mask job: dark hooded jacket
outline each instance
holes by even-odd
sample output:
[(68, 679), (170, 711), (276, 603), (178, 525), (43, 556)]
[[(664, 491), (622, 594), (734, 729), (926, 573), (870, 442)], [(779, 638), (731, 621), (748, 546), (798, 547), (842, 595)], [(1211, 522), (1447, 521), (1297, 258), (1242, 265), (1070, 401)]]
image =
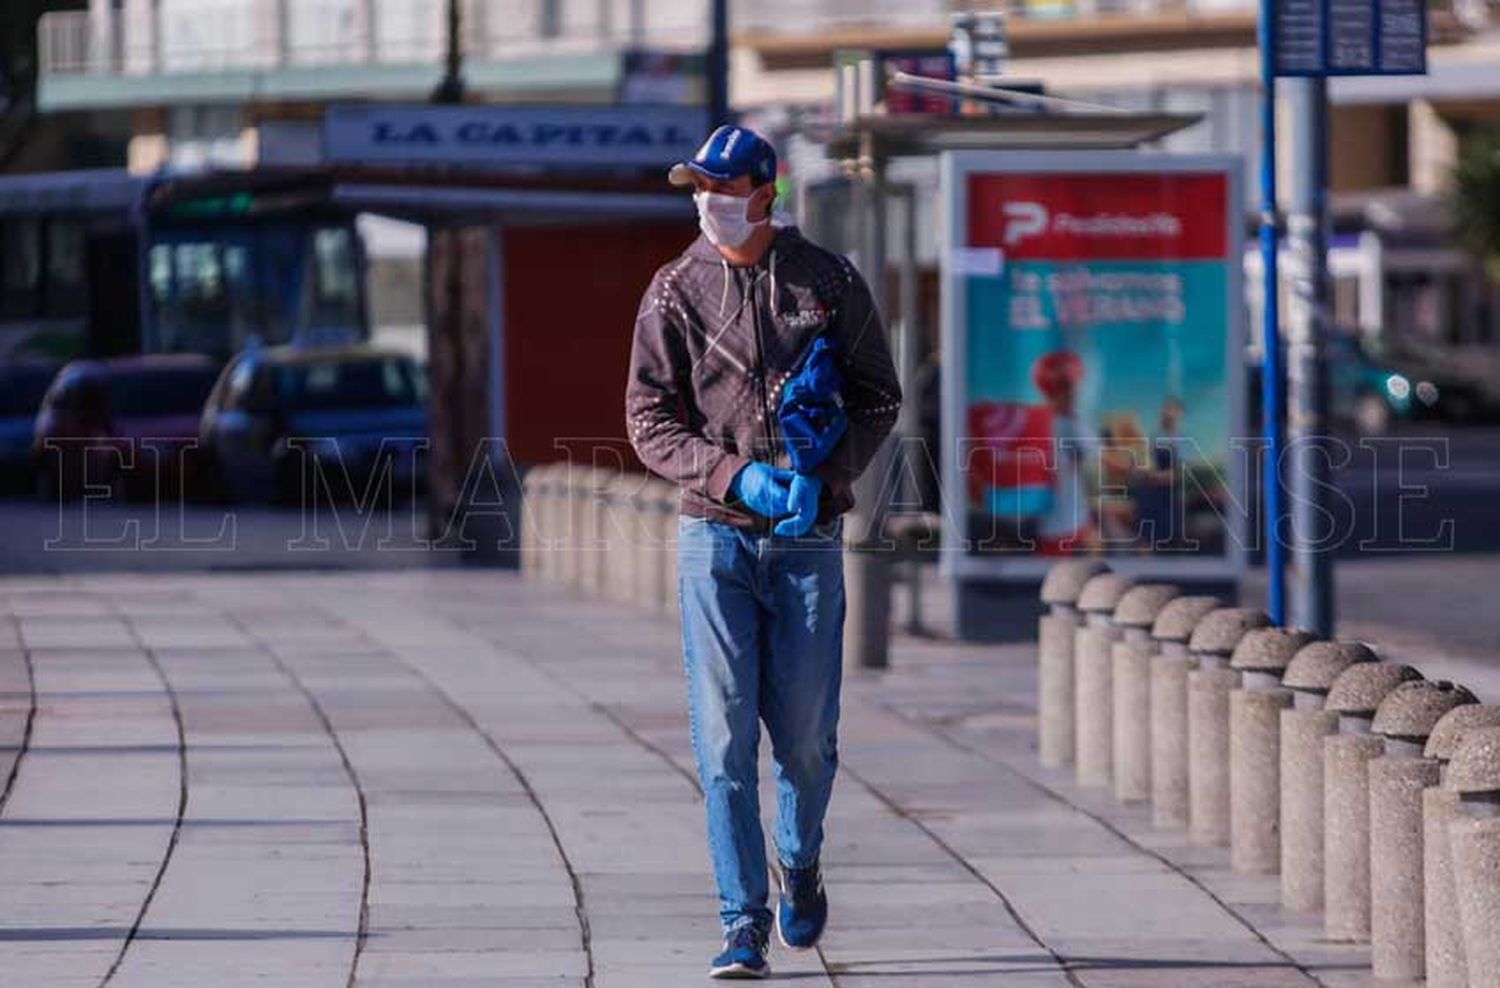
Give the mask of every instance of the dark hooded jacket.
[(825, 482), (819, 517), (823, 522), (853, 507), (852, 484), (869, 463), (895, 422), (902, 398), (883, 327), (867, 285), (848, 260), (807, 241), (794, 226), (778, 227), (772, 246), (755, 266), (731, 266), (704, 236), (656, 273), (642, 300), (635, 327), (626, 398), (627, 434), (646, 468), (683, 488), (682, 512), (763, 530), (768, 522), (731, 496), (730, 483), (751, 459), (786, 467), (790, 464), (775, 415), (782, 389), (799, 357), (819, 333), (829, 332), (839, 347), (845, 381), (843, 397), (849, 420), (847, 433), (816, 472)]

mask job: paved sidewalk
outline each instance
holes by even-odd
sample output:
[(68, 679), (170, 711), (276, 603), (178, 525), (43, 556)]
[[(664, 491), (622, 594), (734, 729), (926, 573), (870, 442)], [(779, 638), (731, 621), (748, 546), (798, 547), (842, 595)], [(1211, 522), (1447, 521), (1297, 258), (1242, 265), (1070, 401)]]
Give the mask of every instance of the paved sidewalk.
[[(691, 769), (675, 623), (499, 573), (446, 571), (326, 575), (110, 576), (0, 580), (0, 776), (1, 984), (23, 986), (338, 986), (671, 988), (699, 983), (718, 938), (700, 798)], [(1280, 912), (1274, 880), (1231, 877), (1224, 853), (1187, 849), (1183, 835), (1152, 832), (1143, 809), (1124, 811), (1035, 764), (1032, 648), (900, 640), (891, 672), (847, 681), (840, 766), (825, 858), (834, 921), (818, 953), (773, 952), (776, 974), (812, 986), (1264, 986), (1368, 983), (1366, 949), (1320, 943), (1317, 921)]]

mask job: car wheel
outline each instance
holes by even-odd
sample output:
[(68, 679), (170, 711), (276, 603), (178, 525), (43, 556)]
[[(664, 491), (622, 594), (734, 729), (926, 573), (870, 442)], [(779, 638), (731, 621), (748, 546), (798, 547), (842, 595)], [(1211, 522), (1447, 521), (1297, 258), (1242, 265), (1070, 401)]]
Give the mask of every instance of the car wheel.
[(1381, 396), (1370, 391), (1359, 397), (1355, 412), (1355, 424), (1360, 435), (1377, 436), (1386, 434), (1390, 429), (1392, 417), (1389, 405)]

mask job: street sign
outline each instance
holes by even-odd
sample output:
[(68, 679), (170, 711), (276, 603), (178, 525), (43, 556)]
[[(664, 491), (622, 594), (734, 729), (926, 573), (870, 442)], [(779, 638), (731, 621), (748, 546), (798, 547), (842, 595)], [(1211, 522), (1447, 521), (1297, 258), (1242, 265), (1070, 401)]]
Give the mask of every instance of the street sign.
[(692, 157), (707, 129), (707, 114), (702, 106), (515, 106), (493, 105), (440, 106), (413, 105), (332, 105), (325, 112), (323, 136), (326, 160), (333, 163), (421, 164), (598, 168), (661, 168), (667, 163)]
[(1279, 76), (1301, 77), (1426, 74), (1427, 21), (1426, 0), (1273, 0), (1271, 38), (1274, 73)]

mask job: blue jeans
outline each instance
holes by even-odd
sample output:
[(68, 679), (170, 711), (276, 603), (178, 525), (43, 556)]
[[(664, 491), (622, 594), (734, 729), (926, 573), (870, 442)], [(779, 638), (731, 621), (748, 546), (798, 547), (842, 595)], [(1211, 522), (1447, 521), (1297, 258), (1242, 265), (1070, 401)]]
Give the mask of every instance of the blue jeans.
[(770, 928), (768, 865), (758, 795), (759, 724), (764, 720), (772, 745), (779, 804), (774, 836), (779, 861), (786, 867), (803, 868), (817, 861), (837, 763), (836, 735), (842, 667), (842, 636), (845, 608), (840, 521), (825, 523), (799, 538), (748, 533), (722, 523), (682, 515), (679, 520), (679, 593), (693, 746), (706, 802), (709, 849), (718, 887), (721, 919), (726, 931), (749, 921)]

